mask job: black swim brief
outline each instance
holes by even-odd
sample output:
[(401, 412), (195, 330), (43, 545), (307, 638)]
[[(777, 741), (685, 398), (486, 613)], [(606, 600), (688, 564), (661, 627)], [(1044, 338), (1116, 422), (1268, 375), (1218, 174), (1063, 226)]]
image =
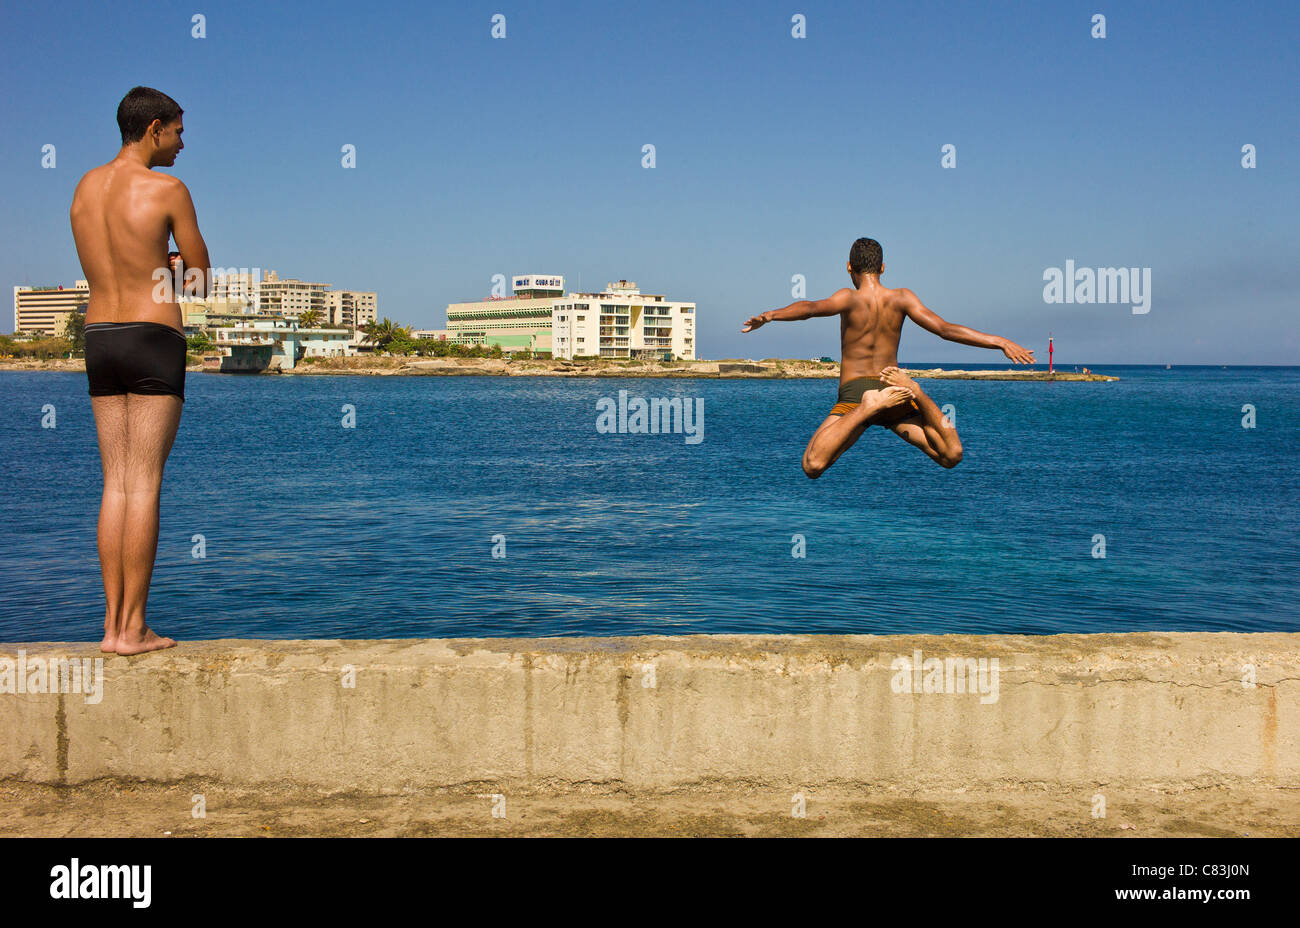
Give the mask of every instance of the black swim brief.
[(163, 324), (150, 322), (103, 322), (87, 324), (85, 328), (85, 357), (90, 396), (118, 395), (127, 393), (151, 395), (176, 395), (184, 402), (184, 385), (187, 350), (186, 338), (176, 329)]

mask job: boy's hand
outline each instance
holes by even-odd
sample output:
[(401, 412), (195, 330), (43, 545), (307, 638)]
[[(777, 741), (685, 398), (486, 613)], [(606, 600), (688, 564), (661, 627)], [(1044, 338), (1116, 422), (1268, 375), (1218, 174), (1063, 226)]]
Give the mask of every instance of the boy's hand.
[(742, 333), (748, 332), (756, 329), (760, 327), (768, 321), (767, 314), (763, 313), (752, 317), (747, 321), (742, 329)]
[(1001, 348), (1006, 356), (1014, 363), (1032, 364), (1035, 363), (1032, 351), (1024, 348), (1008, 339), (1004, 339)]

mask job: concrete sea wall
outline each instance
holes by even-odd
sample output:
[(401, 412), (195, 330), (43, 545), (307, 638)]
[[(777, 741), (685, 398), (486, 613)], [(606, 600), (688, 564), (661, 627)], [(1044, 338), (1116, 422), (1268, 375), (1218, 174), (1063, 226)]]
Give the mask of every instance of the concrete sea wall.
[(167, 782), (195, 776), (237, 785), (292, 784), (326, 789), (383, 792), (484, 782), (529, 786), (601, 783), (652, 791), (716, 781), (792, 784), (870, 783), (934, 789), (1000, 782), (1184, 784), (1228, 780), (1285, 788), (1300, 788), (1300, 634), (1140, 634), (1041, 636), (708, 636), (607, 638), (263, 641), (235, 640), (187, 642), (172, 650), (134, 658), (104, 657), (101, 692), (32, 693), (34, 657), (100, 658), (94, 644), (0, 644), (0, 779), (69, 786), (107, 777)]

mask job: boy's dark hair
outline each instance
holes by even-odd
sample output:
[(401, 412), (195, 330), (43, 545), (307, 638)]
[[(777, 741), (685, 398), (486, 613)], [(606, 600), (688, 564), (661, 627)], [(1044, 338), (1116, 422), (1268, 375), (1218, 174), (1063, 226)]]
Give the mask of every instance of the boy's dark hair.
[(135, 86), (122, 99), (117, 110), (117, 119), (123, 144), (139, 141), (144, 135), (152, 121), (159, 118), (164, 126), (179, 119), (183, 112), (180, 106), (171, 98), (158, 90), (141, 86)]
[(852, 245), (849, 260), (851, 268), (854, 273), (861, 273), (880, 274), (882, 269), (883, 261), (882, 249), (879, 243), (873, 239), (864, 237), (856, 240)]

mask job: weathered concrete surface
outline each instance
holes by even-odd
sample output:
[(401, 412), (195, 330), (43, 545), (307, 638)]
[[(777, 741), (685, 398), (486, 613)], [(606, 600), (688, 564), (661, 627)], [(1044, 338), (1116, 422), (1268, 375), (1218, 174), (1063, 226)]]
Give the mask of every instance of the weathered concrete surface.
[(356, 791), (340, 792), (289, 786), (232, 787), (198, 777), (167, 784), (106, 779), (70, 787), (0, 781), (0, 835), (61, 837), (336, 836), (938, 836), (1146, 837), (1157, 836), (1300, 836), (1300, 816), (1294, 791), (1232, 782), (1205, 783), (1196, 788), (1152, 788), (1105, 785), (1080, 788), (1020, 783), (942, 790), (909, 790), (874, 784), (807, 788), (757, 787), (741, 782), (718, 782), (665, 791), (604, 787), (517, 789), (485, 784), (384, 794)]
[[(0, 780), (52, 785), (86, 783), (104, 778), (173, 783), (192, 776), (234, 786), (280, 785), (376, 792), (488, 783), (525, 789), (609, 783), (634, 790), (666, 790), (710, 781), (813, 788), (832, 784), (866, 784), (914, 790), (1015, 782), (1077, 787), (1109, 783), (1175, 787), (1229, 781), (1283, 789), (1300, 788), (1300, 634), (1129, 634), (1080, 636), (764, 636), (338, 641), (206, 641), (136, 658), (106, 657), (102, 702), (89, 705), (81, 694), (0, 694)], [(920, 649), (925, 657), (998, 658), (998, 701), (984, 704), (977, 693), (895, 693), (892, 661)], [(98, 655), (92, 644), (0, 645), (0, 658)], [(342, 685), (347, 667), (355, 669), (355, 688)], [(1254, 668), (1254, 688), (1242, 686), (1247, 667)]]

